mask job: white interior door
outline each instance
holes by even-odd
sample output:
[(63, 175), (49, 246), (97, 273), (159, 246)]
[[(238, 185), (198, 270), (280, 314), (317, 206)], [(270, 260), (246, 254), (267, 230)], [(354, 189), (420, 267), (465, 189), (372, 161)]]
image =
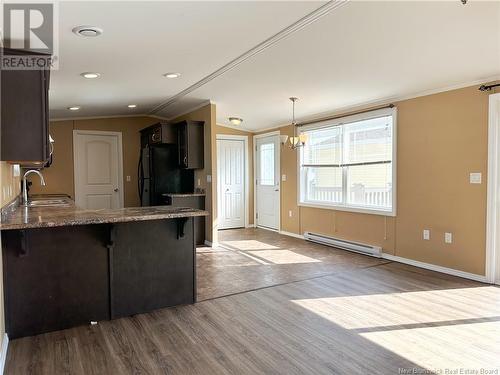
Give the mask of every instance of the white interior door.
[(95, 132), (75, 130), (73, 134), (74, 160), (75, 202), (78, 207), (89, 209), (118, 208), (123, 207), (122, 176), (122, 156), (121, 133), (109, 132)]
[(279, 230), (280, 206), (280, 169), (279, 158), (280, 154), (279, 143), (279, 135), (256, 138), (256, 225), (272, 229)]
[(221, 139), (217, 139), (217, 155), (218, 211), (218, 229), (240, 228), (245, 226), (245, 143), (243, 140)]

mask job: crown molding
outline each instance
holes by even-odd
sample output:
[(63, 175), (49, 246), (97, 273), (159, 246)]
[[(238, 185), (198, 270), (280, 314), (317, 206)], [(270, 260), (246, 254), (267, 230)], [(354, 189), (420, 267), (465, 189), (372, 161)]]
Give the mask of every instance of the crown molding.
[[(351, 112), (367, 109), (371, 107), (377, 107), (392, 104), (396, 106), (400, 102), (421, 97), (447, 92), (477, 85), (487, 84), (493, 82), (500, 81), (500, 75), (494, 76), (472, 81), (465, 82), (440, 88), (427, 90), (405, 95), (395, 96), (388, 97), (350, 106), (341, 107), (333, 111), (327, 111), (304, 117), (297, 121), (298, 123), (310, 121), (321, 121), (324, 117), (335, 116), (344, 114), (348, 115)], [(292, 125), (290, 123), (286, 123), (260, 129), (248, 129), (247, 131), (255, 133), (259, 133), (285, 127)]]
[(205, 101), (199, 104), (195, 105), (184, 111), (179, 114), (177, 114), (174, 116), (167, 119), (168, 121), (172, 121), (177, 118), (183, 116), (187, 114), (195, 111), (206, 106), (211, 104), (215, 104), (213, 101), (209, 100), (205, 100)]
[(227, 128), (244, 132), (249, 133), (255, 133), (255, 131), (249, 129), (243, 128), (240, 126), (231, 125), (220, 123), (216, 123), (216, 125), (222, 127)]
[(152, 117), (161, 118), (158, 116), (154, 116), (146, 114), (134, 114), (132, 115), (118, 115), (96, 116), (85, 116), (79, 117), (57, 118), (49, 118), (49, 122), (73, 121), (84, 120), (108, 119), (117, 118), (127, 118), (148, 117)]
[(346, 4), (349, 0), (333, 0), (328, 2), (284, 29), (275, 34), (239, 56), (229, 62), (220, 68), (170, 98), (152, 109), (149, 113), (152, 114), (156, 113), (171, 105), (192, 92), (208, 83), (223, 74), (235, 68), (252, 57), (262, 52), (277, 43), (281, 40), (302, 29), (313, 23), (334, 10)]

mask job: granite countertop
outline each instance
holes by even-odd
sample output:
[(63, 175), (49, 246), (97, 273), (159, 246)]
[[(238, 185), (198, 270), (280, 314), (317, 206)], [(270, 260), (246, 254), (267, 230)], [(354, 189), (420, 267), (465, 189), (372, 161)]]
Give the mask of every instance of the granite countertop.
[(177, 197), (175, 198), (184, 197), (199, 197), (207, 195), (204, 193), (165, 193), (160, 195), (167, 197)]
[(116, 209), (105, 209), (89, 210), (76, 207), (71, 200), (68, 205), (62, 206), (27, 207), (21, 206), (1, 218), (0, 230), (8, 230), (52, 227), (82, 225), (92, 224), (115, 223), (180, 218), (200, 216), (209, 216), (207, 211), (190, 208), (163, 206), (139, 207)]

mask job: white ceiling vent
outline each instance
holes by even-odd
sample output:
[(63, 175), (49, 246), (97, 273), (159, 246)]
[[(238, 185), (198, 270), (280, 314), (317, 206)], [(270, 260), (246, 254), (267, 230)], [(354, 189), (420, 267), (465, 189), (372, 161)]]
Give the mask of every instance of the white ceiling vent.
[(73, 33), (74, 33), (79, 36), (84, 37), (96, 37), (102, 34), (103, 30), (100, 28), (94, 26), (90, 26), (86, 25), (84, 26), (78, 26), (72, 29)]

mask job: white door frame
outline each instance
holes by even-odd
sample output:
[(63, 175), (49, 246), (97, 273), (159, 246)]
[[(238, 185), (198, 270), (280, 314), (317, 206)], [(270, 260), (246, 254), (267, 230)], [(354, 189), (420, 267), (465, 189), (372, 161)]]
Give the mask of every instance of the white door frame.
[(118, 164), (119, 166), (118, 170), (119, 202), (121, 208), (125, 207), (124, 206), (124, 195), (123, 172), (123, 159), (122, 136), (122, 132), (104, 131), (82, 130), (75, 129), (73, 132), (73, 168), (74, 172), (73, 181), (75, 193), (75, 202), (78, 192), (77, 193), (76, 174), (77, 170), (76, 163), (76, 137), (79, 135), (112, 135), (117, 136), (118, 142)]
[(500, 154), (500, 93), (489, 95), (488, 151), (488, 164), (487, 187), (487, 213), (486, 248), (486, 281), (492, 283), (500, 283), (500, 233), (498, 216), (500, 212), (500, 197), (499, 193), (500, 185), (500, 164), (498, 158)]
[[(236, 140), (244, 142), (244, 201), (244, 220), (245, 228), (249, 228), (249, 215), (248, 217), (249, 209), (249, 157), (248, 136), (240, 135), (216, 134), (216, 140)], [(219, 185), (217, 179), (216, 184), (217, 191), (216, 196), (219, 197), (218, 193)], [(219, 173), (217, 170), (217, 174)], [(218, 165), (218, 159), (217, 162)]]
[[(253, 161), (254, 189), (254, 226), (257, 227), (257, 183), (256, 185), (257, 177), (257, 172), (256, 157), (257, 145), (256, 141), (260, 138), (265, 138), (271, 136), (277, 136), (279, 137), (281, 133), (278, 129), (277, 131), (267, 132), (269, 133), (258, 134), (253, 136), (253, 143), (254, 147), (253, 152)], [(258, 228), (274, 231), (281, 232), (281, 147), (278, 154), (279, 156), (277, 160), (277, 169), (279, 172), (279, 177), (278, 182), (280, 191), (278, 205), (278, 230), (262, 227)], [(281, 142), (279, 142), (280, 146), (281, 146)]]

